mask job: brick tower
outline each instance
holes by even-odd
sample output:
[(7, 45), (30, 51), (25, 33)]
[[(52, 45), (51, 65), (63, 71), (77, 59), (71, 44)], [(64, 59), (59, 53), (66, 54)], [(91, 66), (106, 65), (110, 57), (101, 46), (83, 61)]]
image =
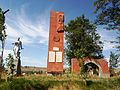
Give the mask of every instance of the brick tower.
[(59, 12), (51, 11), (50, 16), (50, 23), (49, 38), (48, 53), (47, 69), (47, 72), (50, 73), (63, 73), (63, 69), (64, 61), (63, 63), (64, 55), (64, 14), (63, 12)]

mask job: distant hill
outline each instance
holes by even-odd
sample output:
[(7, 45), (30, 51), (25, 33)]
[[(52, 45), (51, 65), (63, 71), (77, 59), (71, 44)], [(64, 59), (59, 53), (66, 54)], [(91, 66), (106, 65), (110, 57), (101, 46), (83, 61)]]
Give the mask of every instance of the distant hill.
[(29, 73), (34, 74), (32, 73), (37, 73), (41, 74), (42, 73), (46, 73), (47, 72), (47, 68), (45, 67), (40, 67), (28, 66), (22, 66), (21, 68), (21, 72), (24, 73)]

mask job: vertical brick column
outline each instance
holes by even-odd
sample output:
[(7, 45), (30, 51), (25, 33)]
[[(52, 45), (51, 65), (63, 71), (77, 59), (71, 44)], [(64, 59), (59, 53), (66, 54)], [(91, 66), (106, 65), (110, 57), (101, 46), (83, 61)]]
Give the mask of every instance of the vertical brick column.
[(51, 11), (50, 16), (50, 23), (49, 38), (48, 53), (47, 69), (47, 72), (50, 73), (62, 73), (63, 71), (63, 66), (64, 62), (63, 64), (64, 54), (64, 14), (63, 12), (59, 12)]
[(76, 58), (72, 58), (71, 61), (71, 72), (75, 73), (79, 73), (80, 72), (80, 68), (78, 60)]

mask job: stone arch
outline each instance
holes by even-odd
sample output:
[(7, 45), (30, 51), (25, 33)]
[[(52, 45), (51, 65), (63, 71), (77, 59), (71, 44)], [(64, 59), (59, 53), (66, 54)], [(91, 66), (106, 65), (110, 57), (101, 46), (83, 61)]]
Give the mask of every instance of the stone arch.
[[(102, 78), (110, 77), (110, 75), (107, 61), (104, 59), (100, 59), (86, 58), (81, 59), (84, 61), (84, 65), (91, 63), (94, 65), (96, 65), (97, 68), (98, 66), (99, 72), (99, 77), (104, 77)], [(75, 73), (79, 73), (80, 72), (80, 68), (78, 60), (76, 58), (72, 58), (71, 61), (71, 72)]]
[[(95, 65), (96, 67), (97, 70), (98, 68), (98, 75), (100, 78), (102, 74), (102, 70), (100, 65), (98, 65), (100, 64), (93, 60), (87, 60), (83, 62), (85, 63), (84, 64), (85, 66), (91, 64), (91, 65)], [(94, 69), (95, 69), (95, 68), (94, 67)]]

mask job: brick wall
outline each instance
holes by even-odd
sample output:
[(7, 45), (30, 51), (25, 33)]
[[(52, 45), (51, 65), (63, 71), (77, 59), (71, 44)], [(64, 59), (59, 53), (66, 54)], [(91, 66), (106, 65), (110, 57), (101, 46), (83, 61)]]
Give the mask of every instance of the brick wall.
[[(100, 71), (101, 71), (101, 73), (99, 72), (100, 73), (99, 76), (102, 77), (106, 77), (104, 78), (109, 77), (110, 77), (109, 69), (108, 64), (108, 62), (104, 59), (95, 59), (89, 58), (85, 58), (83, 59), (85, 63), (93, 63), (97, 65), (98, 66)], [(77, 59), (76, 58), (72, 58), (74, 59), (71, 59), (71, 71), (74, 73), (79, 73), (80, 71), (79, 63)]]
[(80, 72), (80, 68), (78, 60), (76, 58), (72, 58), (74, 59), (71, 59), (71, 72), (75, 73), (79, 73)]

